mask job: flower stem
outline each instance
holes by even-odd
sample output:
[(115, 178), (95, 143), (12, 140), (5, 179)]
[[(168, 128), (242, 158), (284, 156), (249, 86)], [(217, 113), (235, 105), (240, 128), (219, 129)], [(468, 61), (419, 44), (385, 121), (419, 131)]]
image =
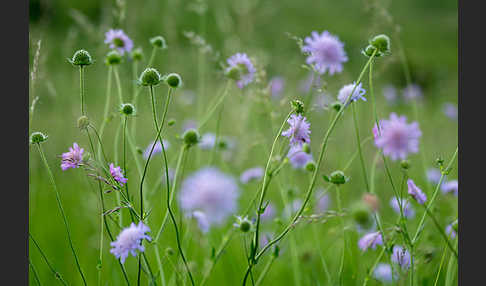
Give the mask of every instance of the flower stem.
[(219, 106), (224, 100), (225, 98), (229, 93), (229, 89), (231, 82), (232, 81), (228, 81), (223, 91), (223, 93), (219, 98), (217, 101), (208, 112), (204, 118), (201, 121), (198, 128), (200, 131), (206, 125), (208, 121)]
[(118, 68), (115, 66), (113, 70), (114, 71), (116, 86), (117, 84), (117, 88), (119, 100), (120, 101), (119, 103), (120, 105), (124, 103), (123, 100), (121, 84), (118, 71)]
[(266, 266), (264, 268), (262, 272), (257, 280), (255, 285), (257, 286), (260, 285), (263, 281), (265, 277), (269, 271), (273, 263), (276, 258), (276, 256), (272, 255)]
[(37, 284), (37, 285), (41, 285), (41, 283), (39, 279), (38, 274), (34, 266), (34, 265), (30, 259), (31, 258), (28, 258), (28, 262), (32, 272), (35, 280)]
[[(99, 135), (101, 139), (104, 133), (104, 130), (106, 125), (109, 120), (108, 117), (110, 104), (111, 96), (111, 85), (112, 71), (113, 67), (109, 65), (108, 70), (107, 82), (106, 93), (106, 99), (104, 108), (103, 119), (102, 123), (100, 127)], [(98, 157), (101, 157), (101, 140), (98, 146)]]
[(364, 160), (361, 147), (359, 131), (356, 113), (356, 108), (354, 103), (352, 103), (352, 111), (354, 124), (355, 128), (355, 132), (356, 136), (358, 149), (361, 165), (362, 170), (365, 184), (367, 193), (368, 192), (370, 192), (370, 189)]
[(48, 267), (51, 271), (54, 276), (64, 285), (68, 285), (68, 284), (62, 277), (59, 272), (56, 271), (51, 264), (44, 253), (41, 248), (29, 231), (29, 237), (32, 241), (38, 250)]
[(84, 102), (84, 70), (82, 64), (80, 67), (80, 91), (81, 109), (81, 114), (84, 115), (85, 115)]
[[(343, 277), (344, 265), (345, 257), (346, 241), (345, 226), (343, 217), (339, 214), (341, 227), (342, 228), (343, 244), (340, 263), (339, 270), (339, 284), (343, 286)], [(338, 212), (342, 214), (341, 197), (340, 193), (341, 191), (339, 187), (337, 187), (336, 190), (336, 197)]]

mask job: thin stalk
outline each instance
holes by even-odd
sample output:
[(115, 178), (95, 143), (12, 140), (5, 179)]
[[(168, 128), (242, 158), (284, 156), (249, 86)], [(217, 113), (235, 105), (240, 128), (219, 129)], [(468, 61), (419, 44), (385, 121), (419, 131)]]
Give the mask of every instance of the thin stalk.
[[(345, 226), (344, 221), (342, 215), (339, 215), (340, 219), (341, 229), (342, 227), (343, 244), (340, 262), (339, 271), (339, 284), (343, 286), (343, 278), (344, 264), (345, 256), (346, 242)], [(338, 212), (342, 214), (341, 198), (339, 186), (336, 189), (336, 197)]]
[(65, 227), (68, 238), (68, 241), (75, 260), (78, 271), (83, 281), (83, 285), (87, 285), (85, 277), (79, 263), (78, 257), (74, 248), (72, 240), (68, 222), (65, 214), (63, 208), (60, 198), (56, 183), (55, 182), (54, 177), (50, 168), (47, 161), (42, 148), (40, 144), (36, 144), (40, 155), (47, 171), (56, 196), (56, 199)]
[(120, 78), (119, 77), (118, 68), (115, 66), (113, 70), (114, 72), (115, 77), (115, 81), (117, 86), (118, 95), (119, 99), (119, 103), (120, 105), (124, 103), (123, 100), (121, 84)]
[(458, 260), (458, 254), (457, 252), (452, 245), (449, 239), (449, 238), (442, 227), (441, 227), (436, 218), (431, 212), (428, 207), (424, 204), (425, 211), (429, 216), (432, 220), (434, 224), (446, 243), (446, 244), (451, 251)]
[(156, 53), (157, 49), (155, 46), (154, 46), (152, 50), (151, 55), (147, 64), (147, 67), (151, 67), (151, 65), (152, 65), (155, 58)]
[(217, 101), (208, 112), (204, 118), (201, 121), (199, 125), (198, 130), (199, 130), (203, 129), (213, 114), (221, 104), (229, 93), (229, 89), (231, 82), (232, 81), (228, 81), (223, 91), (223, 93), (219, 98)]
[(448, 247), (444, 246), (442, 253), (443, 253), (442, 256), (438, 271), (435, 279), (434, 286), (436, 286), (438, 282), (440, 275), (443, 263), (444, 263), (446, 254), (447, 253), (446, 248)]
[[(113, 67), (109, 65), (108, 70), (107, 83), (106, 92), (106, 96), (105, 94), (106, 99), (104, 108), (103, 119), (102, 123), (100, 127), (99, 135), (100, 139), (101, 139), (104, 133), (105, 127), (108, 121), (108, 117), (111, 98), (111, 85), (112, 71)], [(98, 148), (98, 157), (101, 157), (101, 143), (99, 143)]]
[(266, 276), (270, 269), (273, 264), (273, 263), (276, 258), (276, 256), (272, 255), (270, 259), (264, 268), (262, 272), (257, 280), (255, 285), (257, 286), (261, 284)]
[(81, 114), (84, 115), (85, 115), (84, 100), (84, 70), (82, 64), (80, 67), (80, 91), (81, 109)]
[(68, 285), (68, 284), (62, 277), (59, 272), (56, 271), (51, 264), (44, 253), (41, 248), (29, 231), (29, 237), (32, 241), (38, 250), (48, 267), (51, 271), (54, 276), (64, 285)]
[(39, 279), (38, 274), (34, 266), (34, 265), (30, 259), (31, 258), (28, 258), (28, 262), (32, 272), (35, 280), (38, 285), (41, 285), (41, 283)]
[(364, 160), (361, 147), (359, 131), (357, 119), (355, 103), (351, 103), (353, 118), (357, 143), (360, 160), (365, 184), (367, 193), (368, 192), (370, 192), (370, 189)]

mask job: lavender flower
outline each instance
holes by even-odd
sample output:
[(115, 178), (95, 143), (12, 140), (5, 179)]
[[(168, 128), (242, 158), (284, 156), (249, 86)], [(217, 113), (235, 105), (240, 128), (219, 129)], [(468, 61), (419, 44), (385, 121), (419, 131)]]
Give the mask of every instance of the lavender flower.
[(266, 207), (264, 212), (260, 216), (263, 221), (267, 221), (273, 219), (273, 216), (274, 218), (276, 212), (275, 209), (274, 205), (271, 203), (269, 203)]
[(270, 93), (272, 97), (273, 98), (279, 98), (284, 89), (285, 84), (285, 80), (281, 77), (280, 76), (276, 76), (271, 79), (269, 84), (270, 88)]
[(338, 37), (331, 34), (327, 31), (323, 31), (320, 35), (316, 31), (312, 31), (311, 36), (304, 39), (305, 44), (302, 48), (302, 52), (309, 54), (306, 60), (306, 63), (314, 66), (315, 70), (320, 74), (324, 74), (327, 70), (331, 75), (342, 72), (343, 67), (342, 63), (346, 62), (348, 59), (344, 50), (344, 45), (338, 38)]
[(122, 187), (125, 183), (126, 183), (128, 179), (124, 177), (124, 176), (121, 170), (121, 167), (117, 166), (116, 168), (113, 163), (110, 163), (109, 167), (111, 176), (118, 182), (119, 182)]
[(213, 133), (206, 133), (204, 134), (203, 134), (199, 143), (198, 142), (198, 146), (200, 149), (207, 150), (214, 148), (216, 141), (216, 135)]
[(358, 241), (358, 245), (361, 250), (365, 251), (369, 248), (376, 249), (377, 244), (378, 245), (382, 245), (383, 243), (382, 236), (380, 232), (373, 232), (365, 235)]
[[(226, 218), (234, 213), (237, 209), (237, 199), (239, 195), (239, 191), (238, 186), (233, 178), (223, 173), (216, 168), (212, 167), (206, 167), (192, 174), (183, 181), (179, 195), (179, 202), (182, 210), (188, 215), (193, 215), (197, 211), (202, 212), (205, 216), (205, 220), (204, 224), (208, 225), (207, 230), (213, 224), (218, 225), (222, 224)], [(202, 224), (201, 214), (197, 213), (199, 224)]]
[(408, 125), (406, 116), (398, 116), (394, 113), (391, 113), (389, 120), (384, 119), (379, 122), (379, 131), (375, 124), (373, 131), (375, 144), (379, 148), (383, 149), (383, 154), (391, 157), (392, 160), (401, 159), (405, 159), (409, 153), (417, 153), (419, 146), (419, 139), (422, 134), (416, 121)]
[(110, 249), (110, 253), (114, 254), (116, 258), (120, 259), (123, 264), (129, 253), (136, 257), (136, 249), (143, 253), (145, 249), (142, 244), (142, 240), (145, 239), (149, 241), (152, 239), (144, 233), (150, 232), (150, 229), (140, 221), (138, 225), (136, 225), (132, 222), (130, 226), (122, 230), (117, 237), (116, 241), (111, 242), (112, 249)]
[[(162, 145), (158, 139), (157, 141), (152, 152), (152, 156), (162, 152)], [(148, 159), (150, 152), (154, 143), (154, 141), (151, 141), (144, 151), (143, 156), (146, 159)], [(170, 148), (170, 144), (167, 140), (163, 139), (163, 142), (165, 150), (167, 150)]]
[(293, 113), (287, 121), (290, 126), (288, 130), (282, 132), (282, 136), (288, 137), (290, 140), (290, 144), (297, 144), (299, 145), (305, 143), (310, 143), (310, 123), (308, 123), (306, 118), (300, 114), (296, 115)]
[(443, 111), (445, 115), (449, 118), (453, 120), (457, 120), (458, 116), (458, 111), (457, 106), (451, 103), (445, 103), (443, 107)]
[(245, 170), (240, 176), (240, 180), (243, 184), (247, 184), (249, 181), (254, 180), (260, 179), (263, 175), (264, 173), (264, 169), (261, 167), (256, 167)]
[(393, 252), (391, 258), (392, 262), (398, 264), (401, 268), (406, 269), (408, 269), (410, 265), (411, 261), (411, 257), (409, 252), (404, 248), (396, 244), (393, 248)]
[(115, 49), (122, 55), (126, 52), (130, 52), (133, 48), (133, 43), (131, 39), (120, 29), (110, 29), (109, 31), (105, 33), (105, 43), (108, 44), (111, 49)]
[(446, 228), (445, 231), (448, 236), (452, 239), (456, 239), (455, 238), (457, 234), (452, 225), (453, 224), (449, 224)]
[[(403, 199), (401, 200), (402, 204), (402, 209), (404, 217), (408, 218), (412, 218), (415, 216), (415, 212), (411, 205), (410, 205), (409, 201)], [(390, 202), (390, 205), (394, 211), (398, 214), (400, 214), (400, 207), (398, 199), (395, 197), (393, 197)]]
[(427, 179), (430, 182), (434, 184), (438, 184), (440, 180), (441, 174), (440, 170), (436, 168), (429, 168), (426, 173)]
[(249, 58), (245, 53), (237, 53), (226, 60), (229, 66), (225, 69), (227, 73), (236, 68), (239, 69), (239, 75), (236, 82), (238, 87), (241, 89), (246, 86), (253, 81), (255, 76), (256, 70), (253, 64)]
[(73, 143), (73, 147), (69, 147), (69, 152), (62, 153), (61, 168), (64, 171), (70, 168), (77, 168), (81, 165), (83, 161), (82, 156), (83, 158), (84, 149), (79, 147), (77, 143)]
[(458, 194), (458, 181), (456, 180), (452, 180), (442, 184), (441, 189), (443, 194), (453, 193), (456, 197)]
[(293, 168), (297, 169), (301, 169), (305, 167), (308, 162), (313, 160), (313, 159), (312, 155), (307, 153), (303, 151), (301, 146), (299, 145), (292, 145), (287, 155)]
[(389, 104), (395, 104), (397, 100), (398, 96), (397, 93), (397, 89), (392, 85), (390, 84), (383, 87), (383, 95)]
[(348, 104), (359, 99), (362, 99), (363, 101), (367, 101), (365, 97), (362, 96), (367, 92), (362, 87), (362, 83), (359, 83), (356, 87), (349, 101), (348, 100), (352, 92), (355, 85), (355, 82), (351, 83), (353, 84), (344, 85), (340, 90), (337, 97), (339, 101), (343, 104), (345, 104), (347, 100), (347, 104)]
[(408, 190), (408, 194), (412, 196), (419, 204), (423, 204), (426, 202), (427, 198), (425, 194), (423, 193), (421, 189), (416, 186), (412, 179), (408, 179), (407, 182)]
[(378, 280), (384, 283), (392, 282), (392, 269), (390, 265), (388, 264), (383, 263), (379, 263), (376, 267), (373, 273), (373, 276)]
[(403, 89), (403, 97), (407, 100), (411, 100), (420, 98), (423, 96), (422, 91), (422, 90), (419, 85), (415, 84), (410, 84)]

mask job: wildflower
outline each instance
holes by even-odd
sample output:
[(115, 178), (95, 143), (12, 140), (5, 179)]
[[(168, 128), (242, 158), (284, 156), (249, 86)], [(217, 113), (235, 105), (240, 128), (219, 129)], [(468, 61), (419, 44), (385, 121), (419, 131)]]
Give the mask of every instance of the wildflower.
[(134, 115), (136, 110), (133, 104), (129, 103), (123, 103), (120, 108), (120, 113), (121, 113), (127, 116)]
[(39, 144), (45, 142), (48, 138), (49, 137), (41, 132), (33, 132), (30, 137), (30, 144)]
[(158, 84), (159, 84), (162, 79), (160, 74), (157, 69), (151, 68), (146, 68), (142, 73), (138, 81), (141, 85), (146, 86), (154, 86)]
[(288, 137), (290, 140), (290, 144), (295, 144), (310, 143), (310, 123), (308, 123), (306, 118), (300, 114), (296, 115), (293, 113), (287, 121), (290, 126), (290, 128), (282, 132), (282, 136)]
[(375, 145), (379, 148), (383, 149), (383, 154), (391, 157), (392, 160), (400, 159), (404, 160), (409, 153), (417, 153), (419, 146), (419, 139), (422, 135), (417, 122), (412, 122), (411, 124), (407, 124), (407, 118), (403, 116), (398, 117), (395, 113), (391, 113), (389, 120), (384, 119), (379, 122), (379, 129), (375, 125), (373, 130)]
[(316, 207), (319, 212), (325, 212), (328, 210), (330, 203), (330, 199), (328, 195), (329, 194), (326, 194), (322, 195), (324, 191), (322, 188), (320, 191), (316, 192), (316, 194), (318, 194)]
[(216, 141), (216, 137), (215, 134), (211, 133), (205, 133), (201, 138), (201, 139), (198, 145), (199, 147), (200, 148), (204, 150), (212, 149), (215, 145)]
[(125, 183), (126, 183), (128, 179), (124, 177), (123, 172), (122, 174), (121, 167), (119, 166), (115, 167), (113, 163), (110, 163), (109, 167), (111, 176), (118, 182), (119, 182), (122, 187)]
[(441, 174), (440, 170), (439, 170), (436, 168), (429, 168), (426, 172), (426, 176), (428, 181), (434, 184), (438, 184), (440, 180)]
[(124, 263), (129, 254), (135, 257), (136, 255), (136, 249), (143, 253), (145, 249), (142, 244), (142, 240), (145, 239), (151, 242), (151, 237), (145, 234), (150, 231), (149, 227), (144, 224), (140, 221), (137, 226), (132, 222), (130, 226), (122, 230), (115, 241), (111, 242), (112, 249), (110, 249), (110, 253), (114, 254), (116, 258), (120, 259), (121, 263)]
[(253, 223), (249, 220), (247, 216), (243, 217), (239, 216), (237, 216), (237, 222), (232, 225), (237, 228), (238, 228), (244, 233), (251, 231), (253, 227)]
[(174, 88), (176, 88), (181, 87), (182, 83), (182, 79), (180, 75), (176, 73), (171, 73), (165, 76), (165, 81), (169, 87)]
[(392, 282), (392, 269), (390, 265), (388, 264), (383, 263), (379, 263), (376, 267), (373, 273), (373, 276), (378, 280), (382, 281), (383, 283)]
[(270, 89), (270, 93), (272, 98), (279, 98), (284, 89), (285, 84), (285, 80), (281, 77), (280, 76), (276, 76), (272, 78), (269, 83)]
[(453, 193), (456, 197), (458, 194), (458, 181), (456, 180), (452, 180), (442, 184), (441, 189), (443, 194)]
[(401, 268), (408, 269), (410, 265), (411, 260), (410, 253), (404, 248), (396, 244), (393, 248), (393, 252), (391, 258), (392, 262), (398, 264)]
[(423, 96), (422, 91), (422, 90), (419, 85), (415, 84), (410, 84), (403, 89), (403, 97), (407, 100), (412, 100), (417, 98), (421, 98)]
[(197, 130), (195, 129), (189, 129), (184, 132), (183, 137), (184, 143), (189, 146), (192, 146), (196, 144), (200, 141), (200, 136)]
[(273, 204), (269, 202), (265, 209), (263, 213), (262, 213), (260, 217), (263, 221), (267, 221), (272, 219), (275, 215), (275, 208)]
[(263, 175), (264, 173), (264, 169), (261, 167), (256, 167), (245, 170), (240, 176), (240, 181), (244, 184), (248, 183), (249, 181), (254, 180), (260, 179)]
[[(359, 99), (362, 99), (363, 101), (367, 101), (365, 97), (362, 96), (366, 93), (366, 90), (362, 88), (362, 83), (360, 83), (355, 87), (356, 83), (354, 82), (351, 84), (349, 84), (342, 87), (339, 91), (338, 95), (338, 99), (342, 104), (347, 106), (350, 103)], [(351, 99), (347, 100), (350, 96), (354, 88), (354, 91), (351, 97)]]
[(358, 241), (358, 245), (361, 250), (365, 251), (369, 248), (376, 249), (377, 244), (378, 245), (382, 245), (383, 243), (382, 236), (380, 232), (373, 232), (365, 235)]
[(122, 56), (125, 52), (129, 52), (131, 51), (133, 47), (133, 43), (131, 39), (120, 29), (110, 29), (109, 31), (105, 33), (105, 43), (108, 44), (111, 49), (116, 49)]
[(194, 211), (192, 214), (192, 215), (196, 220), (198, 224), (198, 226), (203, 233), (207, 233), (209, 231), (210, 225), (210, 224), (205, 213), (200, 211)]
[(443, 107), (443, 111), (445, 115), (449, 118), (453, 120), (457, 120), (458, 116), (458, 111), (457, 106), (451, 103), (445, 103)]
[(410, 194), (419, 204), (423, 204), (426, 202), (427, 198), (425, 194), (423, 193), (421, 189), (416, 186), (412, 179), (408, 179), (407, 182), (408, 190), (408, 194)]
[(302, 48), (302, 51), (309, 54), (306, 60), (307, 64), (313, 65), (314, 69), (320, 74), (324, 74), (327, 70), (330, 75), (342, 72), (342, 63), (347, 61), (348, 59), (344, 50), (344, 44), (339, 40), (337, 36), (332, 35), (328, 31), (324, 31), (320, 34), (313, 30), (310, 37), (306, 37), (304, 40), (305, 44)]
[(457, 234), (456, 230), (454, 230), (453, 225), (454, 224), (450, 224), (446, 227), (445, 231), (448, 236), (452, 239), (456, 239), (455, 238)]
[(383, 95), (389, 104), (393, 104), (396, 103), (398, 97), (397, 93), (397, 89), (392, 85), (390, 84), (383, 86)]
[(387, 35), (381, 34), (372, 38), (369, 42), (373, 47), (377, 49), (380, 54), (388, 54), (390, 51), (390, 39)]
[(249, 58), (245, 53), (236, 53), (236, 54), (227, 59), (228, 67), (226, 68), (226, 72), (229, 77), (235, 79), (238, 87), (241, 89), (246, 86), (253, 81), (255, 76), (256, 70), (253, 64)]
[(162, 49), (166, 49), (167, 47), (165, 39), (161, 36), (156, 36), (152, 38), (151, 37), (150, 42), (154, 47)]
[(75, 52), (72, 58), (73, 59), (69, 59), (69, 62), (74, 65), (82, 67), (85, 66), (91, 65), (93, 62), (93, 61), (89, 53), (85, 50), (79, 50)]
[(204, 213), (208, 228), (213, 224), (218, 225), (222, 224), (226, 218), (234, 213), (237, 209), (237, 199), (239, 195), (239, 191), (238, 186), (232, 177), (223, 173), (216, 168), (212, 167), (205, 167), (192, 174), (183, 181), (179, 195), (179, 202), (182, 210), (187, 214), (193, 214), (196, 210)]
[(308, 162), (312, 161), (313, 159), (312, 155), (307, 153), (303, 151), (301, 146), (297, 145), (292, 145), (294, 146), (291, 146), (289, 151), (287, 155), (293, 168), (297, 169), (301, 169), (305, 167), (306, 166)]
[[(162, 146), (159, 140), (156, 141), (155, 144), (154, 148), (152, 152), (152, 156), (162, 152)], [(154, 141), (151, 141), (144, 151), (143, 156), (146, 160), (148, 158), (153, 145), (154, 145)], [(167, 140), (163, 139), (162, 141), (164, 145), (165, 150), (167, 150), (170, 148), (170, 144)]]
[(79, 117), (77, 121), (77, 125), (79, 129), (84, 130), (89, 126), (90, 122), (88, 117), (84, 115), (80, 117)]
[[(412, 218), (415, 216), (415, 212), (408, 200), (401, 199), (403, 215), (407, 218)], [(400, 207), (398, 199), (395, 197), (393, 197), (390, 201), (390, 205), (394, 211), (398, 214), (400, 214)]]
[(77, 143), (73, 143), (73, 147), (69, 147), (69, 152), (62, 153), (61, 169), (64, 171), (70, 168), (77, 168), (82, 164), (83, 160), (83, 155), (84, 149), (79, 147)]

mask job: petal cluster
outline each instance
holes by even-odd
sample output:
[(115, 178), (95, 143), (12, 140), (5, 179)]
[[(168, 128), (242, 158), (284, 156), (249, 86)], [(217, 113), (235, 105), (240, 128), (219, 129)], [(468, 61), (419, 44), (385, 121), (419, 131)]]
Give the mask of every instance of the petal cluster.
[(105, 43), (108, 44), (111, 49), (115, 49), (122, 55), (126, 52), (130, 52), (133, 48), (133, 41), (120, 29), (110, 29), (109, 31), (105, 33)]
[(342, 64), (348, 60), (346, 53), (344, 50), (344, 45), (338, 38), (327, 31), (323, 31), (320, 35), (317, 31), (313, 31), (310, 37), (306, 37), (304, 40), (305, 45), (301, 48), (303, 52), (309, 54), (306, 60), (307, 64), (313, 65), (315, 69), (318, 73), (323, 74), (327, 72), (331, 75), (342, 72), (343, 68)]
[(81, 164), (83, 160), (82, 159), (84, 151), (84, 149), (79, 147), (77, 143), (73, 143), (73, 147), (69, 147), (69, 152), (62, 153), (61, 168), (64, 171), (70, 168), (78, 168)]
[(142, 243), (143, 238), (149, 241), (152, 239), (145, 233), (150, 232), (149, 227), (144, 224), (140, 221), (138, 225), (136, 225), (132, 222), (130, 226), (122, 230), (115, 241), (111, 242), (111, 246), (110, 253), (114, 254), (116, 258), (120, 259), (121, 263), (124, 263), (129, 254), (135, 257), (137, 253), (136, 254), (136, 249), (143, 253), (145, 249)]

